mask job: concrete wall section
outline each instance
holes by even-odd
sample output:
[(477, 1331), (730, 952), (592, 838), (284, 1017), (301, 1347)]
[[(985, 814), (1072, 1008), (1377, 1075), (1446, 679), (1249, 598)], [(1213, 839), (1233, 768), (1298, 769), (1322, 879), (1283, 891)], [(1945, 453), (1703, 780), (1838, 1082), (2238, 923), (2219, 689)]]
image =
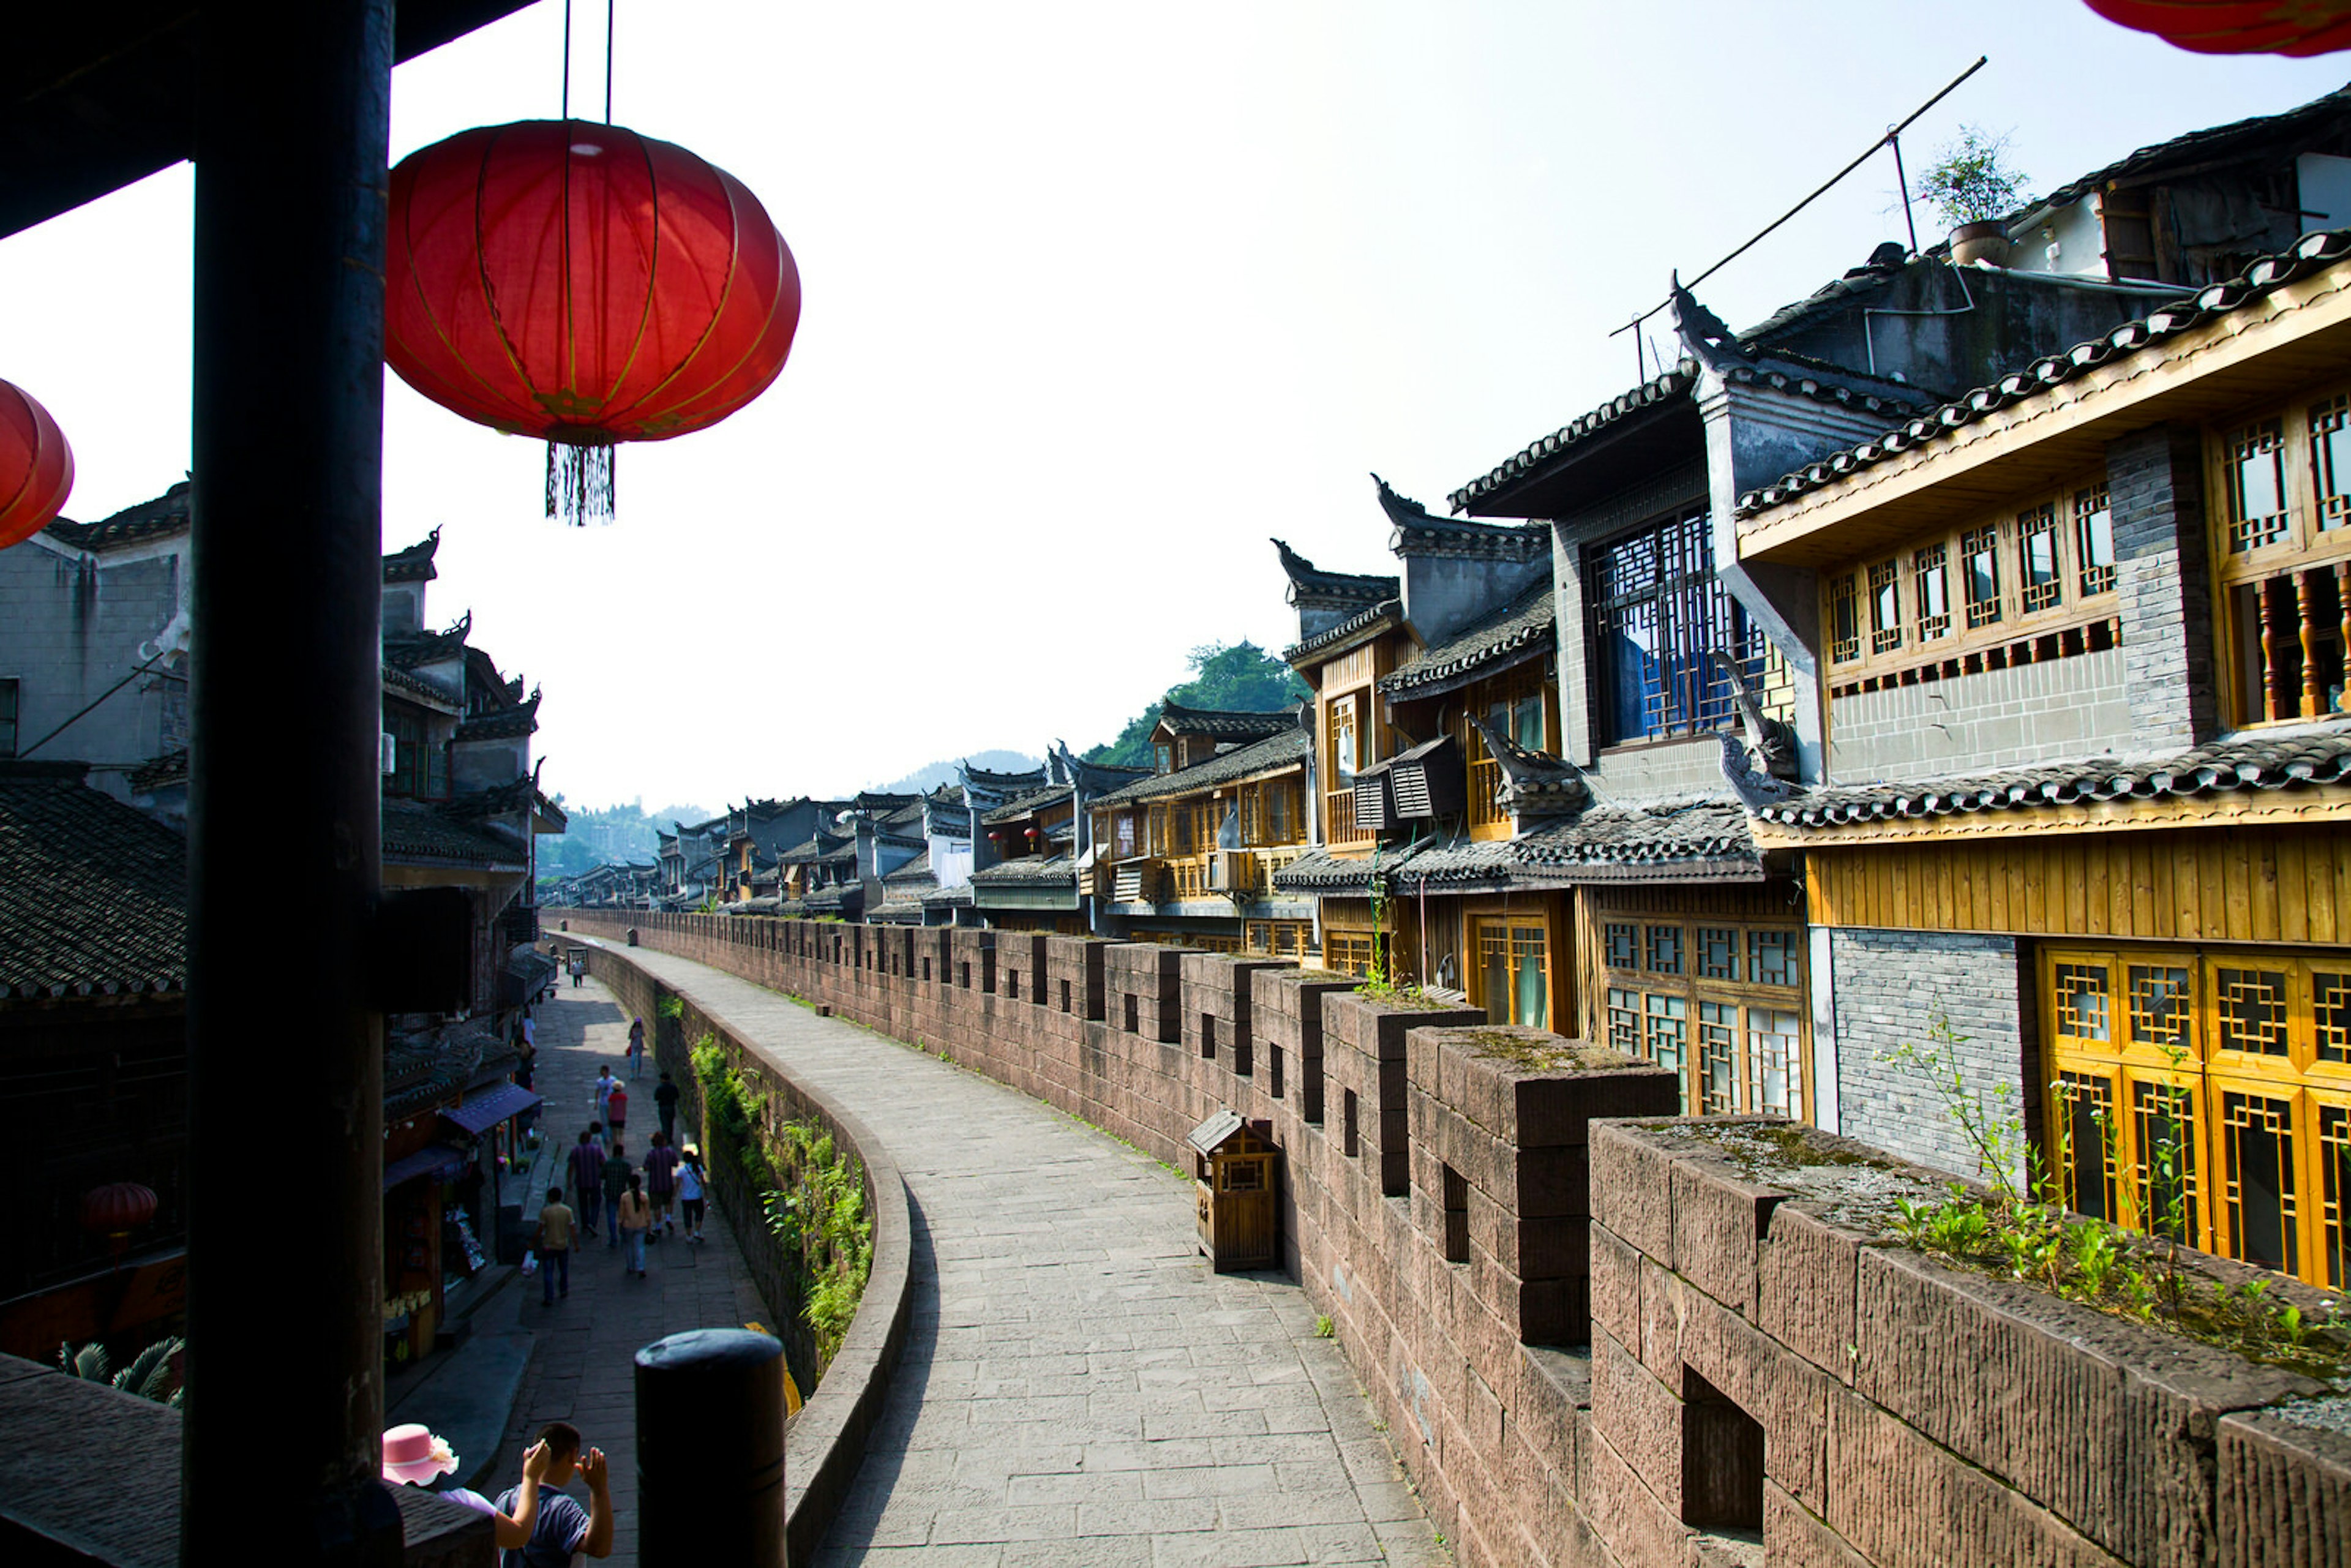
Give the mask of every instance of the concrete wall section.
[(1840, 1131), (1921, 1164), (1970, 1176), (1977, 1173), (1978, 1157), (1926, 1076), (1886, 1058), (1902, 1043), (1930, 1049), (1938, 1019), (1947, 1021), (1955, 1039), (1950, 1044), (1987, 1108), (1998, 1115), (2026, 1116), (2035, 1097), (2028, 1092), (2029, 988), (2017, 939), (2006, 936), (1844, 928), (1829, 931)]
[(2142, 748), (2125, 650), (2116, 649), (1834, 698), (1832, 703), (1828, 782), (1844, 785), (1916, 778), (1938, 778)]

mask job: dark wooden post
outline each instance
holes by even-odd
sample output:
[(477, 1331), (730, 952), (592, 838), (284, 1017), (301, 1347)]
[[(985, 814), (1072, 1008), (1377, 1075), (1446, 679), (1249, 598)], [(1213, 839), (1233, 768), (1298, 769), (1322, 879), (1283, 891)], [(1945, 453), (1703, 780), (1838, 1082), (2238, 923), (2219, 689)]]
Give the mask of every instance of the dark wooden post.
[(640, 1539), (643, 1560), (652, 1563), (739, 1564), (744, 1568), (786, 1568), (786, 1468), (783, 1345), (772, 1336), (741, 1330), (707, 1329), (679, 1332), (638, 1350), (634, 1358)]
[(380, 581), (383, 283), (392, 0), (312, 0), (296, 6), (220, 5), (206, 9), (198, 93), (193, 271), (193, 716), (190, 789), (192, 1217), (182, 1562), (398, 1563), (402, 1546), (399, 1513), (378, 1475), (381, 1409), (381, 1019), (370, 1008), (368, 946), (379, 886)]

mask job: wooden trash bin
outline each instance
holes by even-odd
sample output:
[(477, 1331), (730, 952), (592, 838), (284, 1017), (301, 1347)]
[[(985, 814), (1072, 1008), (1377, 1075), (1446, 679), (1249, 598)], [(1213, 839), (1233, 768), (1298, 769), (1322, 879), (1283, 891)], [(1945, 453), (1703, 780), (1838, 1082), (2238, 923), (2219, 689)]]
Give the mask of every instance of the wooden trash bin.
[(1196, 1218), (1200, 1248), (1217, 1272), (1276, 1266), (1278, 1260), (1278, 1189), (1280, 1153), (1270, 1142), (1270, 1122), (1247, 1122), (1228, 1109), (1208, 1119), (1186, 1136), (1195, 1152)]

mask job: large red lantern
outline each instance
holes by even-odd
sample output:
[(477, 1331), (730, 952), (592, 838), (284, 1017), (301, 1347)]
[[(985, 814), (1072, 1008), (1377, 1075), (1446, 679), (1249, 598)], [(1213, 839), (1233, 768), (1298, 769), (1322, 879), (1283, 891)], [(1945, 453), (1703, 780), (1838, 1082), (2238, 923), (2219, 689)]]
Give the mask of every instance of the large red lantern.
[(0, 549), (26, 540), (57, 517), (71, 492), (75, 465), (68, 444), (45, 407), (13, 383), (0, 380)]
[(547, 513), (576, 522), (611, 517), (612, 444), (679, 435), (714, 423), (754, 400), (781, 371), (801, 308), (798, 271), (789, 249), (757, 198), (735, 178), (681, 148), (606, 124), (559, 120), (472, 130), (410, 154), (392, 172), (387, 257), (387, 361), (413, 389), (449, 410), (501, 431), (545, 438), (549, 444)]
[(119, 1260), (127, 1249), (131, 1234), (152, 1220), (159, 1204), (154, 1191), (140, 1183), (117, 1182), (93, 1188), (82, 1195), (79, 1218), (85, 1232), (108, 1239), (113, 1255)]
[(2273, 53), (2300, 57), (2351, 48), (2351, 0), (2087, 0), (2090, 8), (2110, 20), (2135, 30), (2154, 34), (2186, 50), (2211, 54)]

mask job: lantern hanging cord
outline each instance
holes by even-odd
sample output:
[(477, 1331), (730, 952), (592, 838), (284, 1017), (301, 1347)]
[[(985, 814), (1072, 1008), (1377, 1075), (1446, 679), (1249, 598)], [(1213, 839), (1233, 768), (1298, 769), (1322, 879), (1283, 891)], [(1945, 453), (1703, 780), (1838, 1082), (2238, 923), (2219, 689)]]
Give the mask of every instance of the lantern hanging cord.
[(561, 120), (568, 123), (572, 36), (572, 9), (570, 0), (565, 0), (563, 14), (563, 32), (560, 113)]
[[(1886, 146), (1895, 146), (1898, 161), (1898, 135), (1989, 63), (1986, 56), (1980, 58), (1897, 124), (1891, 126), (1869, 147), (1780, 216), (1706, 270), (1681, 286), (1687, 290), (1696, 287), (1787, 223)], [(1607, 334), (1613, 337), (1634, 329), (1671, 304), (1668, 298)]]
[(605, 60), (604, 123), (609, 126), (612, 123), (612, 84), (614, 22), (616, 0), (608, 0), (606, 59)]

